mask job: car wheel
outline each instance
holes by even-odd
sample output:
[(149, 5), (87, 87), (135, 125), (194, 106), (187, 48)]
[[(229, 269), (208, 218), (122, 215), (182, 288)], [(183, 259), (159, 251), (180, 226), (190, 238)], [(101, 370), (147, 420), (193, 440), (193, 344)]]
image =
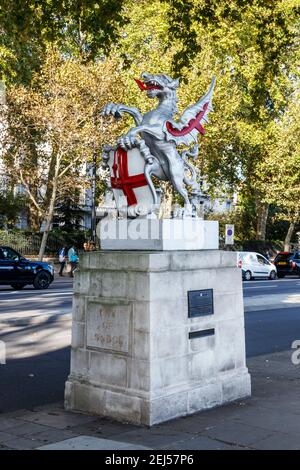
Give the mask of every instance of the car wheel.
[(276, 273), (273, 269), (270, 273), (269, 278), (271, 280), (275, 280), (276, 278)]
[(277, 273), (277, 277), (280, 278), (284, 278), (285, 276), (285, 274), (279, 273)]
[(244, 275), (244, 280), (249, 281), (252, 279), (252, 275), (250, 271), (246, 271)]
[(33, 284), (35, 289), (47, 289), (49, 286), (51, 282), (51, 277), (49, 273), (45, 271), (41, 271), (39, 272), (38, 272), (34, 279)]
[(27, 284), (17, 283), (13, 283), (15, 284), (11, 284), (12, 289), (16, 290), (20, 290), (24, 288), (26, 285)]

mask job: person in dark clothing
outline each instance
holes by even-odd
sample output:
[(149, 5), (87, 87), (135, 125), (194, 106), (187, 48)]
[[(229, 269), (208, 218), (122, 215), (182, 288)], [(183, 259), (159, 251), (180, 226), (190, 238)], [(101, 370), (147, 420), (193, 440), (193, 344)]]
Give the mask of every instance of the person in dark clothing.
[(67, 248), (63, 247), (59, 250), (59, 259), (60, 267), (59, 276), (63, 276), (63, 272), (66, 264), (66, 249)]

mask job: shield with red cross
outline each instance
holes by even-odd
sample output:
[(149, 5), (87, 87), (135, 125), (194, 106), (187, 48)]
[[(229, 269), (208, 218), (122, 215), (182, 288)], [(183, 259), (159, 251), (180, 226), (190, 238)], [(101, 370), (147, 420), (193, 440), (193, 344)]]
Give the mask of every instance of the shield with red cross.
[(154, 202), (153, 195), (144, 173), (145, 165), (145, 160), (141, 154), (139, 148), (134, 148), (127, 150), (125, 150), (119, 147), (115, 150), (111, 150), (109, 153), (109, 157), (108, 164), (110, 168), (111, 181), (111, 185), (118, 209), (124, 209), (124, 206), (127, 206), (130, 213), (134, 214), (137, 207), (144, 209), (143, 212), (149, 212)]

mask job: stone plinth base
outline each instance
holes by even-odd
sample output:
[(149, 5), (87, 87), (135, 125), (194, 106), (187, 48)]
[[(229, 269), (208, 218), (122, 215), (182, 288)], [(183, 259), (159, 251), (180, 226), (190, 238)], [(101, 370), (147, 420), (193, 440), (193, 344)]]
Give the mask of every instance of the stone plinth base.
[(245, 363), (244, 318), (241, 273), (235, 266), (236, 261), (234, 253), (213, 250), (209, 251), (159, 252), (99, 252), (85, 253), (80, 260), (80, 268), (75, 277), (71, 363), (71, 372), (66, 384), (65, 405), (67, 409), (79, 410), (132, 423), (150, 425), (212, 407), (250, 395), (250, 378)]
[(218, 249), (219, 245), (219, 230), (217, 221), (206, 221), (194, 218), (178, 219), (107, 219), (102, 220), (97, 228), (102, 250), (155, 250), (159, 251), (168, 250), (197, 250)]

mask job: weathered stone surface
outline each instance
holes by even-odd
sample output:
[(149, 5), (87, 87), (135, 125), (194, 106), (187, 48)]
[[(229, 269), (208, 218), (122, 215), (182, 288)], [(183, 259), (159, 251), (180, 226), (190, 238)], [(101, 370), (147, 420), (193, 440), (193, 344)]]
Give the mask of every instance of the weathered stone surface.
[(85, 298), (86, 297), (75, 294), (73, 297), (73, 305), (72, 320), (78, 322), (85, 322)]
[(189, 413), (197, 412), (200, 409), (206, 409), (214, 407), (220, 405), (222, 402), (222, 385), (218, 380), (217, 382), (193, 389), (188, 392), (188, 409)]
[(104, 386), (106, 383), (112, 386), (117, 385), (117, 386), (126, 387), (127, 383), (127, 361), (126, 357), (118, 356), (114, 354), (105, 353), (97, 352), (92, 351), (90, 357), (90, 368), (89, 372), (94, 382), (98, 384)]
[(100, 301), (88, 301), (87, 306), (88, 311), (87, 320), (87, 347), (89, 348), (104, 349), (119, 352), (128, 353), (129, 349), (130, 339), (131, 313), (131, 305), (127, 302), (116, 303), (115, 301), (110, 302)]
[[(73, 332), (70, 376), (66, 385), (66, 405), (68, 409), (75, 409), (102, 416), (108, 416), (118, 420), (148, 425), (222, 404), (250, 394), (250, 377), (245, 366), (245, 348), (242, 286), (240, 269), (236, 268), (236, 255), (215, 250), (208, 251), (130, 252), (121, 251), (115, 252), (84, 253), (75, 281), (75, 292), (73, 308)], [(188, 318), (188, 290), (213, 289), (214, 314)], [(214, 335), (189, 338), (189, 333), (214, 329)]]
[(90, 363), (90, 355), (89, 351), (83, 349), (79, 349), (72, 346), (71, 361), (71, 375), (87, 376), (89, 371)]
[(72, 325), (72, 343), (74, 348), (84, 348), (85, 346), (85, 323), (80, 323), (73, 320)]

